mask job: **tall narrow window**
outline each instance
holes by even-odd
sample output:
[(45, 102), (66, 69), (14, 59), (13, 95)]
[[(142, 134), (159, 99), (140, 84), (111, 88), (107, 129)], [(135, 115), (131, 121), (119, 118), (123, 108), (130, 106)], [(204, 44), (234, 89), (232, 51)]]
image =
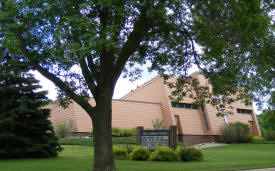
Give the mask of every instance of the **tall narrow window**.
[(206, 115), (205, 110), (203, 105), (200, 106), (203, 118), (204, 122), (205, 128), (208, 132), (209, 129), (209, 126), (208, 121)]

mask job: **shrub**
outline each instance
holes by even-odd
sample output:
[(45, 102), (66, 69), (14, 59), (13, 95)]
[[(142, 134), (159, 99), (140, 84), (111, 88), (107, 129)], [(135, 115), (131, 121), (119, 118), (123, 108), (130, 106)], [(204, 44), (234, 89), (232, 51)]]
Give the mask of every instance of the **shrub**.
[(181, 161), (202, 161), (203, 159), (203, 154), (202, 150), (192, 146), (190, 147), (184, 148), (180, 148), (178, 151), (179, 157)]
[(91, 129), (90, 133), (90, 137), (93, 137), (93, 129)]
[(251, 142), (251, 136), (250, 129), (248, 125), (240, 122), (235, 122), (237, 123), (230, 123), (226, 125), (221, 128), (222, 137), (225, 142), (230, 144), (231, 143), (247, 143)]
[(179, 141), (177, 141), (177, 146), (180, 147), (186, 147), (186, 144), (183, 143)]
[(128, 160), (128, 154), (126, 149), (121, 147), (114, 147), (113, 151), (115, 159), (122, 160)]
[(117, 137), (119, 137), (123, 135), (121, 128), (113, 127), (112, 128), (112, 136)]
[(131, 130), (126, 128), (127, 129), (122, 129), (122, 136), (127, 137), (128, 137), (133, 135)]
[(134, 149), (134, 147), (132, 145), (126, 144), (124, 147), (126, 150), (129, 155)]
[(275, 141), (275, 130), (263, 130), (262, 133), (262, 135), (266, 141)]
[(178, 157), (177, 153), (168, 147), (157, 147), (155, 151), (150, 155), (150, 160), (155, 161), (177, 161), (179, 157)]
[[(112, 127), (112, 136), (115, 137), (125, 137), (136, 136), (137, 134), (136, 128), (127, 129), (127, 128), (122, 129), (117, 127)], [(93, 130), (91, 130), (90, 135), (92, 138), (93, 134)]]
[(159, 130), (168, 129), (168, 128), (167, 124), (165, 120), (155, 119), (157, 120), (152, 120), (152, 122), (154, 129)]
[(264, 142), (264, 138), (260, 136), (253, 136), (252, 139), (252, 143), (263, 143)]
[(150, 154), (149, 150), (141, 146), (138, 146), (133, 149), (133, 150), (129, 155), (130, 160), (148, 160), (150, 156)]
[(72, 128), (72, 120), (68, 120), (70, 121), (57, 122), (54, 127), (54, 129), (58, 138), (62, 138), (66, 137), (71, 130)]
[(137, 128), (135, 127), (130, 129), (132, 133), (132, 136), (136, 136), (137, 134)]
[(136, 132), (137, 131), (133, 132), (133, 129), (128, 129), (126, 128), (122, 129), (117, 127), (113, 127), (112, 130), (112, 136), (115, 137), (129, 137), (134, 135), (135, 134), (136, 136)]
[[(137, 135), (137, 131), (136, 127), (130, 129), (124, 128), (124, 129), (116, 127), (112, 127), (112, 136), (115, 137), (128, 137), (135, 136)], [(90, 135), (92, 138), (93, 134), (93, 130), (91, 130)]]

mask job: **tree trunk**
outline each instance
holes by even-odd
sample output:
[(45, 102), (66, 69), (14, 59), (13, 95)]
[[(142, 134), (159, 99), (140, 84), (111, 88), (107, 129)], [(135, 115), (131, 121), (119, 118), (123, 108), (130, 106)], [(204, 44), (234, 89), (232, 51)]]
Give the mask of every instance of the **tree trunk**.
[(92, 119), (93, 121), (93, 129), (94, 151), (94, 171), (111, 171), (115, 170), (115, 166), (114, 159), (112, 144), (112, 132), (111, 128), (112, 128), (111, 124), (112, 116), (112, 97), (110, 97), (106, 94), (102, 92), (96, 100), (96, 103), (95, 112)]

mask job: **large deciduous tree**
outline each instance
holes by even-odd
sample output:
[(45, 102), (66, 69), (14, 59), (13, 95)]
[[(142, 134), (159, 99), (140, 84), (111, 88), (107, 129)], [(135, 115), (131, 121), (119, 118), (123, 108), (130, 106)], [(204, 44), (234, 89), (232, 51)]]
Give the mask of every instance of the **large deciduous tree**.
[[(124, 70), (126, 75), (137, 77), (140, 70), (135, 68), (136, 64), (144, 64), (150, 60), (152, 70), (157, 70), (162, 74), (170, 75), (175, 74), (179, 76), (185, 75), (187, 69), (196, 64), (214, 86), (213, 90), (217, 93), (226, 95), (235, 91), (234, 87), (239, 86), (247, 88), (247, 92), (253, 92), (257, 91), (264, 95), (270, 93), (274, 71), (274, 31), (271, 27), (270, 13), (272, 1), (248, 0), (205, 1), (187, 0), (147, 0), (143, 1), (121, 0), (58, 0), (54, 1), (32, 0), (0, 0), (0, 41), (1, 57), (11, 56), (15, 59), (28, 62), (32, 69), (36, 70), (54, 83), (61, 91), (61, 95), (66, 99), (72, 99), (77, 103), (88, 113), (92, 120), (94, 133), (94, 171), (107, 171), (115, 169), (112, 150), (111, 131), (112, 110), (111, 102), (116, 81)], [(89, 93), (93, 96), (96, 102), (95, 107), (88, 103)], [(196, 47), (201, 46), (201, 53)]]

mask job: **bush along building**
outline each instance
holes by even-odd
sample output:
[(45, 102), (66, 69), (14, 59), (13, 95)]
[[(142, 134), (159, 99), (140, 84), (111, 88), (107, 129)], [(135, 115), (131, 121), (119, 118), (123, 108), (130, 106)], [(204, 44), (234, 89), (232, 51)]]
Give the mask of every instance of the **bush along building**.
[[(250, 127), (252, 135), (260, 135), (260, 132), (256, 117), (252, 106), (247, 106), (240, 102), (235, 102), (231, 105), (234, 109), (225, 108), (225, 111), (231, 111), (233, 115), (227, 115), (227, 117), (218, 117), (216, 107), (210, 104), (194, 105), (194, 98), (184, 98), (178, 103), (173, 103), (169, 97), (173, 90), (169, 88), (167, 84), (164, 84), (163, 77), (158, 76), (118, 100), (113, 100), (112, 105), (112, 127), (129, 128), (140, 126), (147, 128), (153, 128), (152, 121), (159, 120), (164, 120), (167, 126), (177, 125), (178, 139), (184, 143), (189, 145), (194, 144), (210, 142), (216, 142), (220, 141), (220, 129), (225, 123), (242, 122), (248, 124)], [(88, 115), (77, 103), (73, 102), (66, 109), (60, 108), (57, 101), (47, 106), (52, 112), (50, 119), (54, 124), (66, 121), (70, 121), (72, 125), (71, 126), (70, 135), (88, 135), (92, 128), (92, 122)], [(190, 76), (196, 79), (199, 85), (212, 87), (201, 73), (196, 72)], [(95, 104), (94, 100), (90, 98), (90, 104)]]

